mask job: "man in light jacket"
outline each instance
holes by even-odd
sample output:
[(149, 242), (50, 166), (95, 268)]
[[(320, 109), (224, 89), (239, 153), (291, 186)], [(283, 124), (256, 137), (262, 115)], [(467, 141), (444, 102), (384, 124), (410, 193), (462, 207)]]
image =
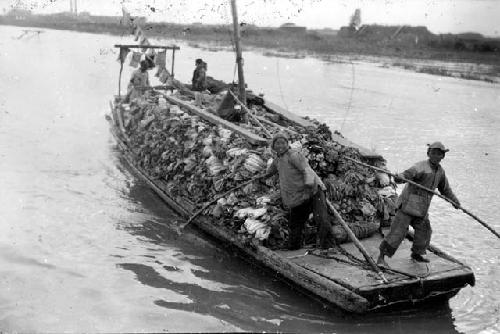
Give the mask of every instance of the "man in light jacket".
[(323, 251), (333, 246), (334, 240), (328, 215), (324, 191), (326, 190), (325, 186), (317, 174), (313, 171), (304, 155), (298, 150), (290, 149), (288, 141), (288, 137), (283, 133), (278, 133), (272, 138), (271, 147), (276, 153), (276, 157), (273, 162), (269, 167), (267, 171), (268, 177), (278, 172), (282, 202), (289, 210), (289, 225), (290, 231), (288, 245), (288, 249), (293, 250), (302, 248), (303, 240), (303, 232), (305, 224), (312, 211), (318, 230), (320, 242), (320, 247)]
[[(397, 204), (397, 212), (389, 233), (384, 239), (380, 245), (380, 254), (377, 260), (377, 265), (388, 266), (384, 258), (386, 255), (390, 257), (394, 254), (406, 235), (410, 224), (414, 229), (415, 233), (412, 248), (411, 258), (418, 262), (429, 262), (429, 259), (423, 257), (430, 242), (432, 231), (428, 215), (428, 211), (433, 195), (433, 194), (417, 187), (411, 184), (406, 184), (401, 195), (399, 196)], [(399, 183), (404, 182), (401, 178), (413, 181), (431, 190), (438, 189), (440, 193), (455, 203), (455, 208), (459, 207), (460, 203), (452, 191), (444, 170), (440, 165), (441, 160), (445, 157), (445, 153), (449, 151), (441, 142), (433, 142), (435, 143), (428, 145), (427, 155), (429, 160), (421, 161), (397, 176), (394, 180)]]
[(148, 64), (146, 60), (142, 60), (140, 63), (140, 68), (136, 70), (132, 73), (131, 78), (129, 82), (127, 95), (126, 97), (126, 101), (131, 101), (136, 98), (140, 98), (144, 94), (145, 88), (150, 87), (149, 77), (148, 70)]

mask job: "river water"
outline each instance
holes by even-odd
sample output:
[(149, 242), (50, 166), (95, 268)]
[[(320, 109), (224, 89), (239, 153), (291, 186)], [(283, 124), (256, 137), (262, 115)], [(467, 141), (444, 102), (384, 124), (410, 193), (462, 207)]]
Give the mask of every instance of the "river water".
[[(167, 226), (178, 217), (125, 167), (103, 116), (109, 112), (108, 102), (117, 91), (118, 64), (112, 44), (132, 42), (132, 38), (48, 30), (38, 36), (22, 36), (22, 28), (0, 26), (0, 331), (37, 332), (154, 332), (279, 331), (357, 333), (500, 333), (500, 244), (497, 238), (469, 217), (438, 199), (434, 200), (431, 211), (434, 232), (433, 243), (470, 265), (476, 274), (477, 286), (465, 288), (447, 304), (422, 309), (361, 316), (348, 315), (301, 295), (268, 273), (253, 267), (192, 229), (178, 238)], [(385, 157), (391, 170), (400, 171), (425, 158), (426, 144), (439, 139), (451, 148), (443, 163), (452, 186), (464, 206), (500, 231), (500, 204), (498, 199), (500, 156), (500, 85), (413, 73), (397, 69), (383, 68), (374, 63), (326, 62), (315, 58), (289, 59), (262, 56), (262, 52), (249, 51), (244, 53), (247, 83), (257, 92), (263, 91), (269, 99), (299, 114), (315, 117), (359, 144), (375, 149)], [(180, 43), (181, 49), (176, 56), (176, 77), (189, 82), (195, 58), (201, 57), (208, 62), (208, 73), (214, 77), (230, 81), (234, 73), (232, 52), (199, 50)], [(126, 65), (123, 83), (132, 70)]]

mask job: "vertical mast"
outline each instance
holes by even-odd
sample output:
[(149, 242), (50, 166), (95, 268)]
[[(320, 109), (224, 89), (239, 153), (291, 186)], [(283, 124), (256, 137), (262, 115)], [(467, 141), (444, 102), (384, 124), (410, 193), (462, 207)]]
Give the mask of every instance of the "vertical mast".
[(234, 38), (236, 49), (236, 60), (238, 68), (238, 74), (239, 94), (239, 98), (246, 106), (246, 96), (244, 76), (243, 69), (243, 61), (241, 49), (240, 44), (240, 34), (238, 21), (236, 4), (236, 0), (231, 0), (232, 13), (233, 19), (233, 26)]

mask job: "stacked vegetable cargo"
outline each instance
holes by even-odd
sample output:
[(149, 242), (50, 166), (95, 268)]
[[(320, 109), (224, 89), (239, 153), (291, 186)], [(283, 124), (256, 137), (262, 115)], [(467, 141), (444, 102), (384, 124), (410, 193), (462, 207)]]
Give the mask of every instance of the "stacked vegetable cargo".
[[(200, 208), (213, 199), (255, 176), (263, 173), (272, 160), (273, 154), (270, 147), (254, 146), (237, 133), (193, 115), (173, 104), (166, 103), (160, 95), (153, 92), (145, 100), (133, 100), (130, 104), (117, 103), (116, 108), (120, 109), (128, 143), (135, 155), (136, 163), (152, 177), (163, 181), (171, 195), (182, 197)], [(242, 124), (246, 129), (258, 134), (267, 132), (272, 134), (284, 130), (289, 133), (292, 148), (302, 150), (312, 167), (323, 180), (327, 188), (327, 196), (360, 239), (375, 232), (381, 224), (386, 224), (394, 213), (395, 185), (381, 175), (376, 175), (369, 169), (353, 163), (343, 157), (362, 159), (358, 151), (333, 142), (329, 128), (313, 120), (317, 127), (312, 131), (296, 125), (258, 106), (254, 106), (255, 117), (266, 120), (266, 132), (260, 127)], [(240, 238), (258, 238), (271, 248), (281, 248), (286, 243), (288, 234), (286, 210), (282, 207), (277, 176), (266, 180), (251, 183), (224, 196), (206, 210), (206, 214), (212, 215), (214, 224), (222, 224), (238, 232)], [(347, 236), (340, 226), (334, 226), (335, 235), (338, 242), (347, 241)], [(309, 242), (315, 243), (315, 226), (310, 220), (307, 231)]]

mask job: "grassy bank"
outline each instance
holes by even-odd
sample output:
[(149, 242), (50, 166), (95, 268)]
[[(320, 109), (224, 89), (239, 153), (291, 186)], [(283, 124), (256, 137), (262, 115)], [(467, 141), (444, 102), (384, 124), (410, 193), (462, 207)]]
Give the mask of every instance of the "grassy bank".
[[(303, 56), (304, 54), (326, 56), (330, 55), (391, 57), (400, 59), (407, 64), (405, 68), (410, 69), (412, 60), (440, 61), (444, 62), (486, 64), (491, 66), (490, 75), (498, 75), (500, 64), (500, 40), (483, 37), (477, 34), (459, 35), (434, 35), (424, 27), (406, 27), (366, 26), (357, 32), (342, 30), (337, 35), (308, 30), (297, 32), (271, 28), (263, 28), (244, 25), (242, 29), (242, 43), (246, 48), (253, 47), (277, 51), (282, 53)], [(65, 15), (38, 16), (32, 15), (24, 19), (17, 19), (6, 16), (0, 17), (0, 24), (80, 31), (84, 32), (122, 35), (129, 32), (120, 23), (118, 17), (72, 17)], [(166, 23), (145, 23), (142, 27), (148, 36), (179, 40), (190, 41), (190, 45), (207, 44), (218, 47), (227, 47), (232, 45), (232, 34), (230, 25), (203, 25), (199, 24), (185, 25)], [(428, 70), (423, 67), (416, 68), (416, 70), (434, 74), (446, 74), (443, 69), (441, 73), (434, 67)], [(475, 73), (469, 73), (469, 77), (474, 78)]]

